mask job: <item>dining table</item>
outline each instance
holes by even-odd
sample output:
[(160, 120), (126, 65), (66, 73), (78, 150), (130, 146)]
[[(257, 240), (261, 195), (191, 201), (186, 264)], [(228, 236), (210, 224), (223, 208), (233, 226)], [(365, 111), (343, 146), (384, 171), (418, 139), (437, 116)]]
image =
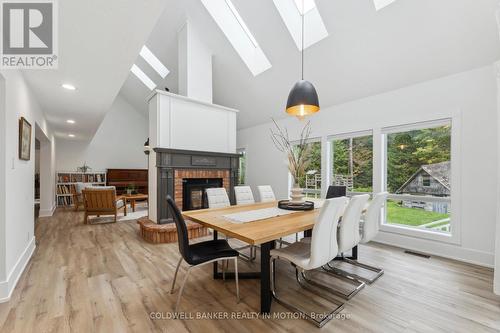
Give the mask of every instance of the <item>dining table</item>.
[[(218, 240), (218, 232), (228, 237), (233, 238), (254, 246), (260, 245), (260, 272), (240, 272), (238, 276), (241, 279), (260, 279), (260, 313), (270, 313), (272, 301), (270, 263), (270, 252), (275, 246), (276, 241), (293, 234), (303, 232), (305, 237), (310, 236), (320, 209), (316, 208), (308, 211), (296, 211), (282, 215), (269, 217), (247, 222), (236, 221), (230, 216), (236, 216), (240, 213), (247, 214), (265, 212), (274, 207), (278, 207), (278, 201), (230, 206), (229, 207), (186, 211), (181, 212), (185, 219), (193, 221), (213, 230), (213, 239)], [(214, 262), (213, 269), (213, 279), (223, 279), (223, 274), (218, 269), (218, 264)], [(225, 279), (234, 278), (234, 273), (225, 272)], [(354, 248), (350, 258), (357, 259), (357, 248)]]

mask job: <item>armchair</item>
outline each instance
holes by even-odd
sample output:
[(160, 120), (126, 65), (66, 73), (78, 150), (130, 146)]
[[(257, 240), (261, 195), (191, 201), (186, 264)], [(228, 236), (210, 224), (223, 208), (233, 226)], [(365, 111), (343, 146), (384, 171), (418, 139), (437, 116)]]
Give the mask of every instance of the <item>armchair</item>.
[(82, 194), (85, 211), (84, 223), (88, 224), (88, 216), (114, 215), (114, 222), (116, 222), (118, 210), (123, 209), (125, 217), (127, 215), (126, 202), (122, 196), (116, 197), (116, 190), (114, 186), (100, 186), (96, 187), (88, 187), (82, 190)]

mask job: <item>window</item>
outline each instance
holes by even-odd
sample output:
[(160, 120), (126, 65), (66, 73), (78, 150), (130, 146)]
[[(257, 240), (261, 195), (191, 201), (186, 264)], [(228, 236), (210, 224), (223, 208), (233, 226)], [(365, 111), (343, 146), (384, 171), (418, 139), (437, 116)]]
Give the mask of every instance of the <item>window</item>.
[(169, 73), (169, 71), (157, 57), (144, 45), (141, 50), (140, 53), (141, 57), (160, 75), (163, 80)]
[(322, 180), (321, 165), (321, 142), (311, 142), (307, 144), (307, 152), (310, 161), (305, 170), (305, 174), (299, 181), (299, 186), (304, 190), (304, 194), (309, 198), (320, 198), (321, 194), (321, 184)]
[(290, 33), (298, 49), (302, 51), (302, 28), (301, 24), (302, 20), (301, 16), (304, 15), (304, 49), (320, 41), (328, 36), (328, 32), (321, 17), (318, 9), (314, 0), (274, 0), (274, 3), (282, 19)]
[(391, 4), (397, 0), (374, 0), (375, 9), (378, 11), (390, 5)]
[(330, 181), (332, 185), (347, 186), (348, 192), (373, 192), (373, 186), (372, 176), (373, 172), (373, 138), (371, 134), (368, 135), (364, 134), (345, 135), (334, 137), (330, 139), (331, 155), (331, 172)]
[(441, 233), (450, 233), (451, 207), (451, 121), (440, 121), (432, 123), (419, 124), (385, 130), (386, 154), (386, 187), (390, 194), (386, 209), (386, 224)]
[(246, 24), (236, 9), (231, 0), (221, 0), (217, 1), (211, 0), (201, 0), (204, 6), (247, 66), (254, 76), (263, 72), (272, 67), (269, 61), (258, 44), (255, 38)]
[(431, 179), (430, 175), (423, 175), (422, 178), (422, 186), (427, 187), (429, 187), (431, 184)]
[(238, 185), (245, 185), (246, 183), (246, 168), (247, 162), (246, 151), (245, 147), (237, 150), (237, 153), (240, 154), (239, 163)]

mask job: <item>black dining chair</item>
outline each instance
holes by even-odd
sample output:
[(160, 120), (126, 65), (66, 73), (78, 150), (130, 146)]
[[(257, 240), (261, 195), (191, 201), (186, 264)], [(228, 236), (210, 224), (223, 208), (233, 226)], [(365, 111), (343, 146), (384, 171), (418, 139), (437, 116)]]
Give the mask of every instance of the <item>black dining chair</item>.
[(331, 185), (333, 186), (329, 186), (326, 196), (326, 199), (336, 198), (338, 197), (342, 197), (346, 196), (347, 192), (347, 187), (345, 186), (339, 186)]
[(227, 241), (222, 239), (206, 241), (190, 245), (189, 243), (187, 226), (183, 217), (179, 209), (171, 197), (167, 195), (167, 200), (168, 206), (171, 211), (177, 230), (178, 242), (179, 250), (181, 257), (177, 265), (171, 289), (171, 295), (174, 291), (177, 275), (183, 259), (190, 265), (187, 271), (180, 289), (175, 308), (176, 313), (179, 307), (182, 294), (185, 285), (192, 268), (218, 261), (234, 260), (235, 266), (235, 277), (237, 302), (239, 302), (238, 266), (238, 260), (239, 253), (235, 250), (231, 248)]

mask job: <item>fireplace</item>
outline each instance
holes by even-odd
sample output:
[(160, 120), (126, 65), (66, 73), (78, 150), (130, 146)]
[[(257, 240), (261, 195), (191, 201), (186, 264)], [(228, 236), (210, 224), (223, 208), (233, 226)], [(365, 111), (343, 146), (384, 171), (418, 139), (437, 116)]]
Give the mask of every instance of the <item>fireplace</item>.
[(182, 206), (184, 211), (191, 210), (203, 209), (208, 208), (208, 204), (206, 192), (205, 190), (208, 188), (215, 188), (223, 186), (223, 178), (189, 178), (182, 180), (183, 186), (182, 190), (183, 194), (183, 202)]
[(157, 170), (156, 183), (155, 204), (152, 208), (156, 214), (150, 212), (150, 219), (158, 224), (172, 223), (171, 214), (167, 208), (166, 200), (167, 194), (173, 198), (180, 210), (187, 210), (207, 208), (206, 199), (204, 195), (204, 189), (211, 187), (225, 187), (230, 200), (234, 205), (234, 187), (237, 183), (239, 163), (239, 154), (194, 151), (159, 148), (155, 148), (155, 163)]

